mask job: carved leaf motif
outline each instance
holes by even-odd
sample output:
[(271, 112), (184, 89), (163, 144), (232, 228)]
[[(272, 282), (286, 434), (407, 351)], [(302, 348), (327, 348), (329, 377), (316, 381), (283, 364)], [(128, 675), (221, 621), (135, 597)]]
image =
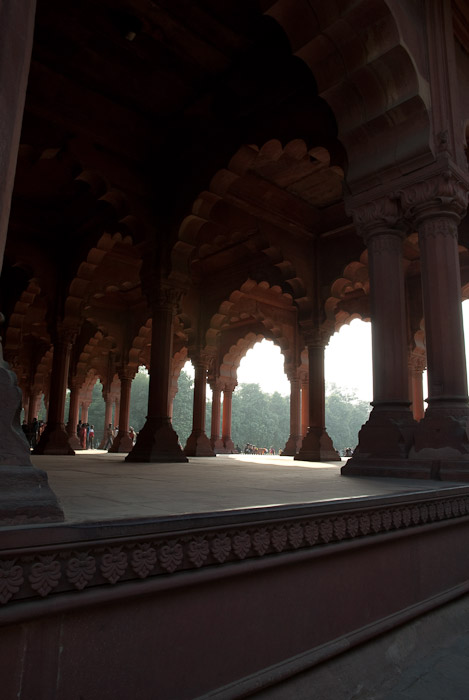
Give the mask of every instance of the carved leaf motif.
[(252, 537), (252, 541), (254, 550), (262, 557), (267, 551), (269, 547), (270, 543), (270, 537), (269, 533), (266, 528), (262, 528), (254, 533)]
[(420, 521), (420, 511), (419, 507), (415, 506), (414, 506), (411, 511), (412, 521), (416, 526)]
[(429, 515), (428, 511), (428, 507), (426, 505), (422, 505), (420, 509), (420, 517), (423, 523), (426, 523), (428, 519)]
[(209, 545), (206, 539), (199, 537), (190, 542), (188, 552), (189, 559), (196, 567), (200, 567), (206, 560), (209, 554)]
[(212, 545), (212, 552), (214, 557), (218, 562), (223, 563), (228, 557), (230, 553), (231, 549), (231, 539), (225, 534), (223, 534), (218, 536), (213, 540)]
[(402, 521), (407, 528), (410, 524), (411, 520), (411, 513), (409, 508), (404, 508), (402, 512)]
[(277, 552), (283, 551), (287, 543), (287, 530), (283, 527), (277, 527), (273, 529), (271, 537), (273, 547), (274, 547)]
[(61, 575), (60, 565), (55, 556), (49, 556), (39, 557), (39, 561), (32, 565), (29, 579), (32, 589), (36, 591), (43, 597), (47, 595), (51, 590), (57, 586)]
[(295, 524), (289, 528), (288, 538), (290, 543), (294, 549), (299, 548), (303, 542), (303, 527), (299, 524)]
[(444, 517), (445, 513), (445, 509), (444, 504), (440, 502), (437, 506), (437, 515), (438, 519), (442, 520)]
[(17, 565), (15, 560), (9, 560), (0, 562), (0, 603), (7, 603), (12, 596), (20, 590), (20, 588), (24, 581), (22, 566)]
[(382, 520), (381, 515), (379, 512), (374, 512), (371, 516), (371, 526), (374, 532), (377, 533), (381, 531), (382, 524)]
[(464, 500), (464, 499), (460, 498), (462, 499), (458, 499), (459, 511), (461, 515), (465, 515), (467, 511), (466, 510), (466, 504)]
[(78, 590), (82, 590), (92, 579), (96, 570), (96, 564), (95, 559), (86, 552), (81, 552), (69, 560), (66, 570), (66, 574), (68, 579)]
[(334, 532), (335, 536), (339, 541), (343, 539), (346, 535), (346, 524), (344, 518), (337, 518), (334, 522)]
[(235, 553), (240, 559), (244, 559), (248, 553), (251, 545), (250, 536), (246, 533), (238, 533), (233, 539), (233, 549)]
[(370, 517), (368, 514), (362, 514), (359, 519), (359, 525), (360, 531), (362, 535), (366, 535), (369, 534), (371, 528), (371, 524)]
[(382, 522), (383, 526), (386, 531), (391, 529), (392, 525), (392, 516), (390, 512), (388, 511), (384, 511), (381, 516), (382, 518)]
[(116, 547), (111, 549), (103, 555), (100, 569), (103, 575), (109, 582), (113, 584), (117, 582), (119, 578), (123, 575), (127, 567), (127, 554), (123, 552), (121, 547)]
[(183, 548), (181, 544), (176, 542), (171, 542), (161, 548), (159, 552), (159, 560), (163, 568), (172, 574), (181, 564), (183, 560)]
[(146, 577), (152, 570), (155, 567), (157, 559), (156, 550), (148, 543), (144, 543), (133, 550), (131, 557), (131, 565), (136, 574), (142, 579)]
[(320, 535), (322, 540), (327, 543), (332, 539), (333, 533), (333, 525), (330, 520), (326, 520), (320, 523)]
[(351, 537), (355, 537), (358, 533), (359, 525), (358, 520), (356, 516), (350, 516), (347, 520), (347, 530), (349, 534)]
[(437, 518), (437, 509), (435, 504), (433, 503), (429, 505), (429, 516), (431, 521), (435, 521)]
[(392, 516), (393, 525), (396, 529), (400, 527), (402, 523), (402, 514), (400, 510), (397, 509), (393, 511)]
[(316, 522), (313, 521), (306, 524), (304, 528), (305, 538), (309, 545), (313, 545), (317, 543), (319, 535), (319, 530), (318, 526)]

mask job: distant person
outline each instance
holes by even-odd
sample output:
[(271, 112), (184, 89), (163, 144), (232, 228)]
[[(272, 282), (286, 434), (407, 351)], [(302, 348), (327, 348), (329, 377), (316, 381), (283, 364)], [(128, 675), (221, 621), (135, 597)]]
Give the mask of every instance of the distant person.
[(90, 425), (89, 428), (88, 437), (88, 441), (89, 449), (94, 449), (94, 440), (95, 436), (94, 425)]
[(113, 435), (112, 424), (109, 424), (107, 428), (106, 429), (105, 436), (106, 440), (104, 445), (104, 449), (107, 450), (112, 446), (113, 442)]

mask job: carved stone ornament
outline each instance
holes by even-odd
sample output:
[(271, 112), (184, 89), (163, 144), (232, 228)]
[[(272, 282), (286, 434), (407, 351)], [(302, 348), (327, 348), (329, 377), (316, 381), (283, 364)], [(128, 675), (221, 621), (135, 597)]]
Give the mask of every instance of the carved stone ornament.
[(171, 309), (174, 313), (178, 313), (182, 299), (183, 293), (180, 289), (162, 284), (164, 285), (156, 285), (151, 288), (149, 296), (151, 305), (158, 308), (166, 308)]
[(180, 539), (171, 539), (165, 534), (142, 537), (126, 537), (117, 544), (115, 540), (91, 542), (82, 551), (72, 546), (68, 549), (60, 543), (35, 552), (28, 548), (24, 555), (18, 554), (0, 560), (0, 604), (7, 605), (12, 601), (48, 598), (66, 592), (85, 596), (88, 589), (104, 586), (120, 586), (131, 581), (178, 574), (215, 566), (229, 566), (237, 562), (259, 558), (286, 556), (309, 548), (328, 547), (365, 537), (384, 536), (389, 533), (465, 517), (469, 514), (469, 492), (450, 496), (423, 499), (417, 498), (412, 502), (360, 507), (340, 513), (331, 513), (281, 518), (266, 523), (250, 522), (240, 525), (201, 528), (184, 534)]
[(400, 190), (399, 195), (405, 216), (416, 225), (428, 217), (452, 218), (457, 224), (467, 210), (469, 188), (467, 183), (458, 179), (451, 171), (446, 171), (437, 176)]
[(400, 207), (398, 198), (393, 194), (388, 196), (377, 199), (355, 208), (350, 207), (350, 211), (357, 231), (364, 239), (367, 242), (370, 237), (385, 233), (396, 236), (402, 237), (405, 225)]

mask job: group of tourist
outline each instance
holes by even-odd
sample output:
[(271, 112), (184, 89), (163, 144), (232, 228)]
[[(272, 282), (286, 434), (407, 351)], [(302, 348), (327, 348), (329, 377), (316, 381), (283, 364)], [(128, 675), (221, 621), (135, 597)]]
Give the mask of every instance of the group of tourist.
[(262, 447), (258, 447), (250, 443), (246, 443), (244, 450), (244, 454), (249, 454), (264, 455), (268, 454), (270, 455), (274, 455), (275, 451), (273, 447), (268, 448)]
[(23, 420), (22, 429), (31, 449), (35, 448), (43, 431), (45, 427), (44, 421), (40, 420), (36, 417), (29, 423), (25, 420)]
[(95, 445), (94, 444), (95, 436), (94, 425), (87, 423), (83, 423), (80, 419), (77, 426), (77, 436), (80, 442), (80, 445), (83, 450), (88, 449), (94, 449)]

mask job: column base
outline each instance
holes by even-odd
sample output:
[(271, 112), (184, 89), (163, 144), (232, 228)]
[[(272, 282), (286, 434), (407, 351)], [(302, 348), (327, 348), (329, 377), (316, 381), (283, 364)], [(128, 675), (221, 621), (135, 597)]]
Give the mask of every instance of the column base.
[(234, 443), (231, 438), (231, 437), (227, 438), (223, 438), (223, 445), (224, 453), (227, 454), (232, 454), (235, 452), (235, 448)]
[(303, 442), (303, 436), (294, 436), (290, 435), (282, 452), (283, 456), (294, 456), (299, 453)]
[(178, 437), (172, 426), (170, 419), (166, 417), (162, 418), (148, 418), (142, 430), (138, 432), (137, 440), (131, 451), (125, 458), (125, 462), (171, 463), (176, 462), (188, 462), (187, 458), (184, 454), (180, 446)]
[(39, 455), (74, 455), (75, 453), (69, 442), (69, 437), (64, 427), (64, 424), (49, 424), (48, 422), (43, 432), (38, 443), (34, 449), (32, 454)]
[(211, 446), (209, 439), (203, 431), (193, 431), (188, 438), (184, 451), (185, 455), (189, 456), (212, 457), (216, 456)]
[(11, 466), (1, 465), (0, 470), (0, 526), (10, 526), (34, 523), (64, 522), (64, 514), (56, 497), (49, 485), (46, 472), (32, 466)]
[(127, 432), (123, 434), (118, 433), (116, 437), (114, 438), (112, 446), (108, 450), (109, 453), (130, 453), (134, 447), (133, 442), (129, 436)]
[(76, 435), (71, 435), (73, 436), (69, 436), (69, 443), (70, 447), (74, 450), (81, 450), (83, 449), (80, 441)]
[(224, 454), (225, 450), (223, 442), (220, 438), (215, 438), (211, 437), (210, 440), (210, 444), (212, 449), (215, 454)]
[(314, 428), (310, 427), (307, 434), (303, 439), (300, 450), (293, 459), (300, 461), (340, 461), (340, 456), (334, 447), (331, 439), (326, 430)]
[(438, 465), (430, 460), (426, 461), (421, 461), (406, 459), (362, 458), (358, 455), (348, 460), (341, 470), (341, 475), (348, 476), (385, 477), (391, 478), (410, 479), (438, 479)]
[(358, 458), (362, 461), (367, 459), (406, 460), (413, 443), (415, 430), (418, 424), (413, 418), (412, 414), (407, 404), (400, 403), (395, 405), (383, 405), (374, 407), (367, 422), (362, 427), (358, 436), (358, 445), (354, 452), (352, 459)]

